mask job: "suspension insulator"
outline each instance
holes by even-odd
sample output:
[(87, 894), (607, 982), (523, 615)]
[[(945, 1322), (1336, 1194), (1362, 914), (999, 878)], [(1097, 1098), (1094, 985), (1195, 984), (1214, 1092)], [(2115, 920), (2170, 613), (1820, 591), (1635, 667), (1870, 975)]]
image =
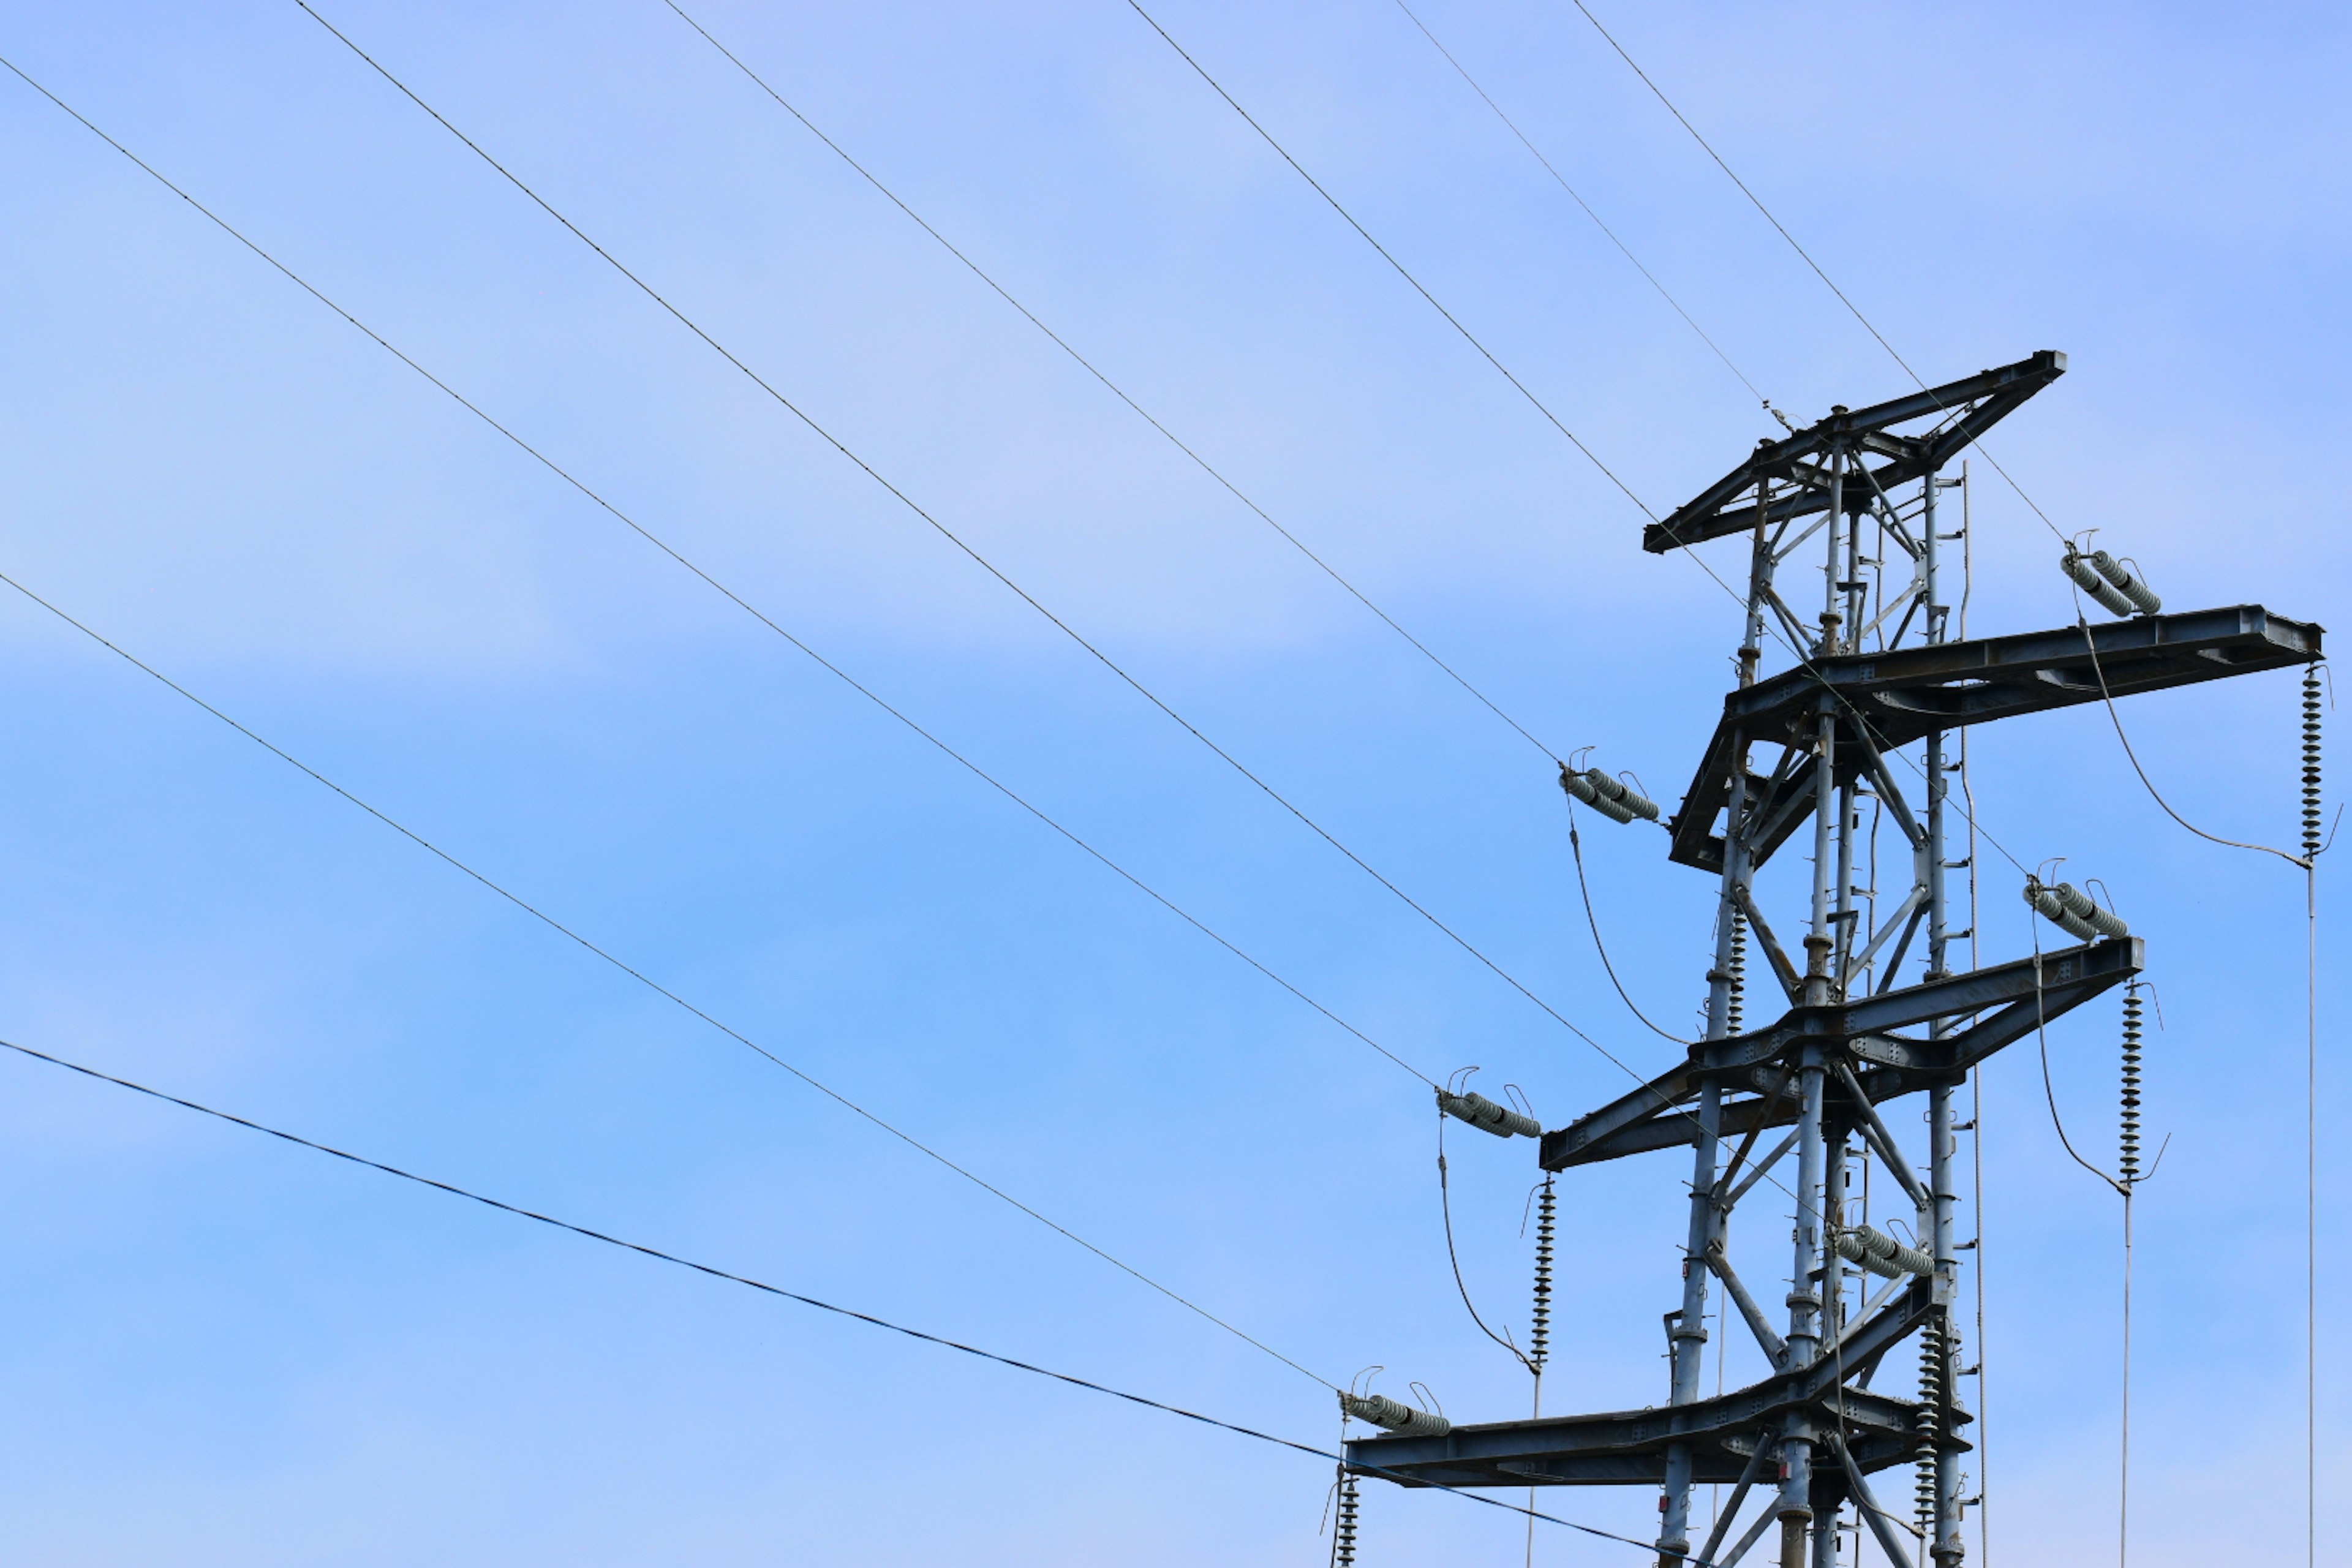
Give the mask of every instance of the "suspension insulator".
[(2315, 858), (2321, 848), (2322, 799), (2321, 746), (2322, 731), (2322, 679), (2317, 661), (2306, 666), (2302, 690), (2302, 846), (2305, 860)]
[(2079, 939), (2089, 941), (2101, 936), (2120, 937), (2129, 934), (2126, 923), (2071, 885), (2062, 882), (2053, 886), (2041, 883), (2038, 878), (2029, 876), (2022, 893), (2027, 902), (2039, 913)]
[(1940, 1312), (1933, 1314), (1921, 1328), (1919, 1349), (1919, 1403), (1916, 1415), (1916, 1462), (1915, 1505), (1921, 1540), (1934, 1542), (1938, 1510), (1937, 1466), (1949, 1357)]
[(1349, 1416), (1403, 1436), (1441, 1436), (1452, 1431), (1451, 1423), (1444, 1417), (1377, 1394), (1360, 1395), (1342, 1391), (1339, 1396), (1342, 1411)]
[(1660, 814), (1660, 807), (1636, 789), (1619, 778), (1593, 768), (1585, 775), (1598, 795), (1613, 802), (1634, 816), (1649, 821), (1656, 821)]
[(2092, 566), (2142, 615), (2154, 615), (2161, 611), (2161, 600), (2128, 567), (2103, 550), (2091, 552), (2087, 558)]
[(2104, 576), (2092, 563), (2091, 559), (2070, 547), (2061, 562), (2062, 569), (2079, 588), (2113, 613), (2119, 616), (2129, 616), (2136, 610), (2133, 602)]
[(1495, 1136), (1507, 1138), (1515, 1134), (1533, 1138), (1541, 1137), (1541, 1125), (1532, 1118), (1498, 1104), (1475, 1092), (1456, 1094), (1441, 1088), (1435, 1091), (1440, 1110)]
[(1537, 1238), (1531, 1316), (1529, 1361), (1538, 1375), (1548, 1360), (1553, 1273), (1556, 1217), (1556, 1198), (1553, 1177), (1548, 1176), (1538, 1193), (1537, 1210)]
[(2119, 938), (2128, 934), (2128, 927), (2120, 918), (2097, 904), (2087, 895), (2068, 883), (2061, 882), (2051, 889), (2075, 918), (2094, 928), (2100, 935)]
[(1633, 814), (1612, 798), (1601, 794), (1591, 782), (1591, 775), (1562, 764), (1559, 781), (1564, 791), (1572, 797), (1620, 823), (1630, 823), (1633, 818)]
[(1744, 1021), (1744, 975), (1747, 954), (1747, 923), (1744, 910), (1735, 910), (1732, 916), (1726, 1016), (1726, 1032), (1735, 1036), (1742, 1032)]
[(2128, 986), (2124, 999), (2121, 1060), (2119, 1174), (2123, 1185), (2135, 1184), (2140, 1176), (2142, 1022), (2143, 1002), (2138, 983)]
[(1838, 1231), (1832, 1244), (1840, 1256), (1874, 1273), (1891, 1279), (1908, 1274), (1926, 1276), (1934, 1273), (1934, 1260), (1926, 1251), (1902, 1243), (1869, 1226), (1862, 1226)]
[(1339, 1479), (1332, 1558), (1333, 1568), (1351, 1568), (1355, 1563), (1360, 1502), (1355, 1474), (1342, 1467)]
[(1640, 818), (1655, 822), (1661, 809), (1636, 789), (1598, 769), (1580, 771), (1562, 764), (1560, 784), (1569, 795), (1622, 825)]

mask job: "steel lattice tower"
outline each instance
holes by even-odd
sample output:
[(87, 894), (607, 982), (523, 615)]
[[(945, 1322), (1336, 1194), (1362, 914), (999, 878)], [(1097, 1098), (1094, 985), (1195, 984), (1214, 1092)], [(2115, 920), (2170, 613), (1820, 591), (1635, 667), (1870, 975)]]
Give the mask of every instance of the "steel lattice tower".
[[(1739, 466), (1644, 534), (1654, 554), (1741, 537), (1750, 552), (1738, 679), (1669, 831), (1671, 861), (1717, 875), (1719, 889), (1704, 1036), (1674, 1069), (1540, 1139), (1546, 1172), (1679, 1147), (1693, 1155), (1680, 1304), (1669, 1314), (1669, 1400), (1658, 1407), (1389, 1433), (1349, 1442), (1349, 1460), (1388, 1480), (1462, 1487), (1629, 1485), (1661, 1489), (1660, 1568), (1694, 1559), (1730, 1568), (1779, 1521), (1780, 1568), (1832, 1568), (1840, 1511), (1850, 1506), (1895, 1563), (1958, 1568), (1969, 1413), (1959, 1401), (1957, 1092), (1978, 1063), (2142, 971), (2145, 944), (2100, 910), (2096, 939), (1956, 974), (1947, 889), (1957, 728), (2305, 662), (2321, 656), (2321, 629), (2246, 605), (1954, 641), (1939, 495), (1943, 469), (1990, 426), (2064, 373), (2064, 356), (2049, 352), (1765, 441)], [(1730, 1221), (1749, 1198), (1787, 1197), (1794, 1238), (1781, 1316), (1733, 1268)], [(1735, 1393), (1702, 1395), (1708, 1297), (1717, 1285), (1772, 1370)], [(1785, 943), (1767, 916), (1757, 874), (1808, 824), (1812, 858), (1799, 942)], [(1909, 850), (1910, 888), (1884, 915), (1876, 889), (1855, 886), (1865, 803)], [(1774, 1022), (1735, 1033), (1744, 949), (1751, 935), (1789, 1006)], [(1918, 1466), (1914, 1506), (1923, 1558), (1869, 1478), (1901, 1463)], [(1857, 1211), (1856, 1162), (1894, 1185), (1907, 1243)], [(1820, 554), (1820, 608), (1809, 621), (1782, 589), (1808, 546)], [(1881, 1109), (1925, 1095), (1925, 1154), (1906, 1152)], [(1884, 1361), (1909, 1341), (1919, 1363), (1916, 1397), (1870, 1387)], [(1692, 1487), (1733, 1487), (1709, 1540), (1690, 1542)], [(1760, 677), (1772, 645), (1791, 655), (1788, 668)]]

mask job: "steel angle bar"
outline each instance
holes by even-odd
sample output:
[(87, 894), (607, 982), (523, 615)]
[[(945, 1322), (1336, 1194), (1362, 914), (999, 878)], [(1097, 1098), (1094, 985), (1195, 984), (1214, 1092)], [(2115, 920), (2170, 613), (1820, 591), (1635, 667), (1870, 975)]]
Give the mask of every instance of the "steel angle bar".
[(1863, 1473), (1845, 1445), (1835, 1434), (1829, 1434), (1829, 1441), (1839, 1458), (1858, 1510), (1869, 1524), (1881, 1547), (1896, 1568), (1911, 1568), (1912, 1559), (1892, 1530), (1891, 1516), (1877, 1502)]
[(1788, 1370), (1788, 1344), (1770, 1325), (1762, 1310), (1730, 1265), (1718, 1240), (1711, 1244), (1704, 1256), (1706, 1266), (1723, 1283), (1727, 1292), (1739, 1309), (1759, 1344), (1776, 1370)]
[(1776, 1436), (1768, 1431), (1759, 1431), (1753, 1454), (1737, 1483), (1729, 1500), (1718, 1516), (1697, 1557), (1701, 1563), (1713, 1563), (1716, 1553), (1737, 1517), (1750, 1489), (1777, 1445)]
[(1912, 890), (1881, 927), (1861, 953), (1852, 956), (1845, 966), (1848, 974), (1865, 968), (1883, 946), (1919, 912), (1927, 899), (1928, 890), (1924, 884), (1915, 884)]
[(1913, 909), (1904, 927), (1903, 935), (1889, 958), (1884, 978), (1873, 994), (1885, 994), (1891, 991), (1899, 976), (1902, 963), (1923, 920), (1928, 912), (1927, 900)]
[(1768, 1153), (1757, 1161), (1746, 1177), (1723, 1198), (1718, 1206), (1727, 1212), (1735, 1207), (1741, 1198), (1769, 1173), (1797, 1142), (1799, 1132), (1793, 1130)]
[(1802, 989), (1801, 979), (1786, 952), (1755, 904), (1751, 890), (1745, 883), (1734, 885), (1732, 895), (1740, 910), (1746, 917), (1776, 975), (1792, 1002), (1801, 1000)]
[(1734, 1568), (1778, 1517), (1776, 1510), (1769, 1507), (1761, 1510), (1756, 1520), (1727, 1555), (1714, 1563), (1713, 1568)]
[[(1725, 1190), (1751, 1153), (1764, 1124), (1759, 1118), (1748, 1126), (1734, 1156), (1717, 1179), (1717, 1188)], [(1784, 1067), (1779, 1076), (1763, 1089), (1763, 1098), (1769, 1100), (1778, 1098), (1786, 1089), (1791, 1070)]]
[(1927, 834), (1911, 811), (1903, 791), (1891, 773), (1879, 749), (1867, 735), (1858, 733), (1842, 743), (1842, 751), (1846, 745), (1858, 747), (1863, 755), (1864, 768), (1896, 821), (1899, 829), (1915, 851), (1924, 850), (1927, 845)]
[(1860, 1129), (1917, 1209), (1926, 1210), (1929, 1205), (1929, 1194), (1912, 1169), (1867, 1095), (1864, 1092), (1848, 1062), (1841, 1058), (1833, 1063), (1841, 1082), (1853, 1100)]
[[(1827, 524), (1828, 519), (1825, 512), (1816, 516), (1797, 536), (1782, 546), (1777, 535), (1772, 547), (1773, 563), (1776, 566), (1783, 563), (1815, 532)], [(1782, 533), (1794, 519), (1783, 520)]]

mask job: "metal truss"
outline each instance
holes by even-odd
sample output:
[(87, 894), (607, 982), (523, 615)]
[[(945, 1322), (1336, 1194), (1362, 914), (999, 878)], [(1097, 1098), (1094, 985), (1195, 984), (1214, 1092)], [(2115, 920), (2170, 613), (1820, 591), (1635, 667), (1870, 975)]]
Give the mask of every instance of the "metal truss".
[[(2244, 606), (1965, 641), (1951, 640), (1938, 497), (1942, 468), (1979, 435), (2064, 372), (2063, 355), (2048, 353), (1821, 423), (1772, 442), (1644, 535), (1653, 552), (1742, 535), (1751, 554), (1738, 680), (1669, 831), (1671, 860), (1716, 874), (1719, 887), (1705, 1035), (1675, 1068), (1541, 1138), (1541, 1166), (1551, 1172), (1672, 1148), (1693, 1152), (1680, 1305), (1668, 1314), (1669, 1402), (1654, 1408), (1454, 1426), (1438, 1436), (1393, 1433), (1349, 1442), (1349, 1460), (1410, 1486), (1643, 1485), (1662, 1489), (1658, 1563), (1731, 1568), (1778, 1523), (1780, 1568), (1835, 1568), (1839, 1518), (1848, 1507), (1895, 1564), (1958, 1568), (1969, 1414), (1958, 1401), (1957, 1089), (1994, 1053), (2141, 972), (2145, 945), (2127, 934), (1953, 973), (1947, 893), (1950, 732), (1957, 727), (2307, 662), (2320, 656), (2321, 628)], [(1732, 1263), (1731, 1221), (1744, 1201), (1786, 1196), (1793, 1242), (1777, 1316)], [(1735, 1393), (1701, 1396), (1709, 1298), (1718, 1290), (1770, 1370)], [(1799, 943), (1786, 945), (1765, 918), (1756, 877), (1776, 851), (1808, 826), (1811, 858)], [(1749, 935), (1789, 1007), (1769, 1026), (1738, 1030)], [(1856, 884), (1881, 824), (1891, 828), (1911, 873), (1901, 894)], [(1806, 619), (1781, 592), (1780, 571), (1810, 542), (1821, 552), (1820, 608)], [(1901, 1463), (1918, 1468), (1909, 1520), (1874, 1495), (1869, 1477)], [(1926, 1152), (1906, 1152), (1883, 1107), (1924, 1094)], [(1690, 1502), (1697, 1483), (1733, 1488), (1708, 1539), (1693, 1547)], [(1909, 1342), (1918, 1372), (1915, 1397), (1871, 1388), (1887, 1355)], [(1759, 679), (1768, 637), (1795, 651), (1791, 667)], [(1856, 1167), (1882, 1175), (1867, 1210)]]

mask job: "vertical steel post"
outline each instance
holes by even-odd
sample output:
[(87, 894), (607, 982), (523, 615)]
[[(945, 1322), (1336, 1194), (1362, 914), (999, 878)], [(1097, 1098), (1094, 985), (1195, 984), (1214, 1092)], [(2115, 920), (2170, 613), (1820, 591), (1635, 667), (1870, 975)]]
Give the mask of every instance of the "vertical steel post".
[[(1798, 1140), (1799, 1174), (1789, 1307), (1788, 1361), (1792, 1369), (1811, 1363), (1821, 1343), (1819, 1274), (1822, 1258), (1821, 1191), (1824, 1174), (1822, 1118), (1826, 1072), (1822, 1047), (1808, 1046), (1800, 1058), (1797, 1079), (1801, 1100)], [(1833, 945), (1831, 883), (1849, 822), (1839, 816), (1841, 796), (1836, 785), (1836, 721), (1833, 697), (1822, 697), (1817, 725), (1812, 889), (1803, 1002), (1811, 1008), (1832, 1002), (1831, 954)], [(1807, 1527), (1812, 1517), (1812, 1429), (1810, 1416), (1801, 1410), (1789, 1414), (1783, 1434), (1783, 1477), (1779, 1508), (1782, 1527), (1781, 1568), (1804, 1568)], [(1827, 537), (1822, 655), (1838, 651), (1840, 560), (1843, 543), (1843, 489), (1847, 454), (1841, 448), (1831, 453), (1830, 516), (1823, 531)]]
[[(1822, 1184), (1822, 1245), (1821, 1250), (1822, 1331), (1825, 1342), (1833, 1342), (1845, 1321), (1844, 1293), (1846, 1266), (1833, 1247), (1835, 1236), (1845, 1221), (1849, 1129), (1842, 1122), (1833, 1122), (1824, 1130), (1825, 1163)], [(1814, 1505), (1815, 1512), (1811, 1526), (1813, 1568), (1836, 1568), (1836, 1539), (1841, 1502), (1833, 1480), (1837, 1471), (1824, 1467)], [(1832, 1396), (1842, 1404), (1844, 1393), (1843, 1381), (1832, 1386)]]
[[(1706, 1342), (1705, 1314), (1709, 1279), (1706, 1254), (1718, 1239), (1720, 1220), (1714, 1195), (1718, 1153), (1721, 1088), (1711, 1082), (1701, 1089), (1686, 1237), (1682, 1307), (1672, 1337), (1670, 1403), (1682, 1405), (1698, 1398)], [(1717, 1039), (1727, 1034), (1734, 929), (1739, 914), (1736, 893), (1744, 887), (1748, 871), (1743, 824), (1746, 809), (1747, 753), (1744, 736), (1735, 737), (1726, 824), (1725, 864), (1720, 887), (1714, 963), (1710, 971), (1706, 1038)], [(1670, 1444), (1666, 1456), (1658, 1548), (1660, 1568), (1673, 1568), (1687, 1556), (1692, 1466), (1688, 1445)], [(1760, 520), (1769, 485), (1759, 483), (1757, 546), (1751, 567), (1748, 643), (1741, 649), (1742, 684), (1752, 680), (1760, 636), (1762, 597), (1771, 566)]]
[(1847, 455), (1841, 447), (1830, 454), (1830, 516), (1823, 531), (1826, 537), (1825, 592), (1821, 621), (1822, 635), (1816, 652), (1824, 657), (1839, 652), (1839, 627), (1843, 619), (1840, 608), (1839, 565), (1843, 544), (1842, 529), (1843, 490)]
[[(1822, 1258), (1821, 1198), (1823, 1167), (1822, 1116), (1825, 1081), (1822, 1047), (1815, 1046), (1804, 1049), (1799, 1074), (1802, 1100), (1799, 1123), (1799, 1165), (1791, 1287), (1787, 1299), (1790, 1328), (1786, 1339), (1790, 1367), (1805, 1367), (1815, 1359), (1821, 1341), (1819, 1272)], [(1809, 1413), (1800, 1408), (1789, 1414), (1782, 1436), (1783, 1475), (1780, 1510), (1782, 1525), (1782, 1568), (1802, 1568), (1806, 1527), (1811, 1519), (1813, 1426)]]
[(1757, 494), (1757, 516), (1752, 541), (1750, 582), (1742, 644), (1738, 651), (1738, 684), (1743, 689), (1754, 683), (1762, 648), (1766, 610), (1765, 595), (1773, 580), (1775, 565), (1767, 522), (1771, 493), (1771, 479), (1765, 478), (1759, 479)]
[[(1928, 1111), (1930, 1151), (1928, 1190), (1933, 1208), (1929, 1220), (1936, 1332), (1921, 1336), (1922, 1352), (1942, 1358), (1931, 1379), (1922, 1378), (1923, 1392), (1932, 1386), (1940, 1407), (1936, 1415), (1938, 1436), (1948, 1438), (1956, 1392), (1952, 1372), (1957, 1357), (1957, 1319), (1952, 1309), (1957, 1297), (1957, 1084), (1930, 1089)], [(1942, 731), (1926, 737), (1927, 797), (1925, 826), (1928, 896), (1928, 969), (1931, 979), (1948, 973), (1945, 868), (1948, 783)], [(1954, 1568), (1963, 1554), (1958, 1519), (1958, 1454), (1945, 1441), (1936, 1448), (1934, 1487), (1936, 1501), (1932, 1539), (1925, 1544), (1940, 1568)], [(1927, 569), (1923, 586), (1927, 637), (1931, 643), (1944, 640), (1938, 583), (1935, 474), (1924, 477), (1923, 522)], [(1941, 1037), (1948, 1026), (1940, 1019), (1930, 1026), (1931, 1037)]]

